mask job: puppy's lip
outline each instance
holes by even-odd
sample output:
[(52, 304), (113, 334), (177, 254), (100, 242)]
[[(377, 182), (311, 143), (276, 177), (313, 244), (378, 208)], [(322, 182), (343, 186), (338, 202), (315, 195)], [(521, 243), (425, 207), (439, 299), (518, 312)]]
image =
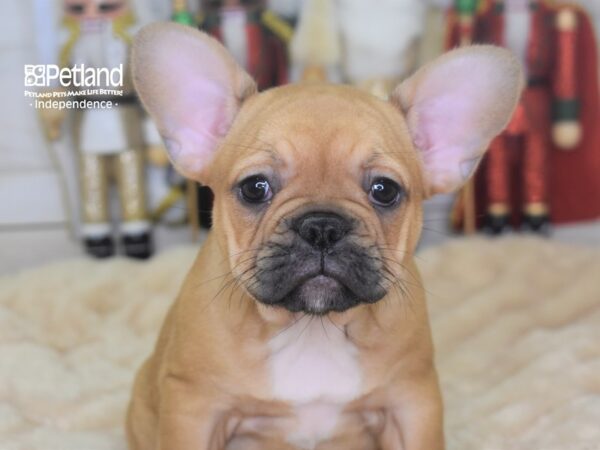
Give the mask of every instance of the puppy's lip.
[(312, 272), (305, 275), (297, 279), (295, 284), (288, 290), (276, 304), (285, 301), (285, 297), (295, 290), (301, 287), (307, 283), (315, 280), (318, 286), (324, 288), (334, 288), (339, 286), (343, 286), (343, 282), (335, 277), (333, 276), (327, 275), (322, 271), (318, 272)]
[(322, 273), (315, 276), (309, 278), (300, 284), (304, 284), (309, 282), (315, 286), (321, 288), (325, 289), (338, 287), (342, 283), (334, 277), (329, 276)]
[(293, 290), (306, 284), (307, 283), (315, 284), (315, 287), (326, 289), (331, 288), (336, 288), (340, 286), (345, 286), (344, 282), (336, 276), (325, 271), (321, 270), (321, 271), (308, 274), (300, 278), (297, 282), (292, 290)]
[[(321, 315), (326, 314), (332, 311), (341, 310), (347, 309), (349, 303), (355, 303), (357, 300), (352, 292), (348, 290), (344, 284), (335, 278), (320, 273), (298, 284), (292, 292), (292, 302), (282, 305), (292, 311), (302, 311), (308, 314)], [(347, 298), (347, 301), (340, 303), (340, 296)]]
[[(301, 288), (309, 283), (312, 284), (314, 283), (314, 287), (326, 290), (329, 289), (347, 288), (342, 280), (335, 276), (322, 271), (315, 271), (306, 274), (303, 276), (298, 278), (295, 283), (284, 292), (280, 292), (275, 301), (266, 301), (269, 305), (275, 306), (280, 305), (286, 301), (287, 296), (296, 290)], [(262, 301), (259, 297), (257, 300)]]

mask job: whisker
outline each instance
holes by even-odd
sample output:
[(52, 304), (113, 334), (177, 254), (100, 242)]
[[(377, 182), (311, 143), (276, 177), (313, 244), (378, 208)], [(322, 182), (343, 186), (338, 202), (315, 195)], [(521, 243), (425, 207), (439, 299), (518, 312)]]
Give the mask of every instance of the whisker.
[(275, 334), (271, 339), (274, 339), (283, 333), (289, 330), (307, 315), (306, 313), (302, 313), (299, 317), (294, 320), (289, 324)]

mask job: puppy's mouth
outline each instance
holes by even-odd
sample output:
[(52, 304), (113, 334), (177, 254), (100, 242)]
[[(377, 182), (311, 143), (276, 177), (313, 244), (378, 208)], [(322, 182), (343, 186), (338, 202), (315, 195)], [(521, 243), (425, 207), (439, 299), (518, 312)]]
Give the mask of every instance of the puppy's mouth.
[(330, 312), (342, 312), (364, 303), (373, 303), (384, 297), (387, 292), (384, 286), (384, 279), (381, 274), (383, 270), (381, 260), (359, 245), (348, 243), (327, 253), (292, 244), (283, 248), (279, 245), (272, 248), (268, 244), (258, 255), (255, 271), (256, 275), (246, 284), (246, 289), (258, 301), (267, 305), (284, 308), (295, 313), (301, 312), (314, 315), (324, 315)]
[(359, 298), (341, 282), (334, 278), (323, 274), (320, 274), (309, 278), (302, 282), (287, 295), (284, 299), (284, 307), (292, 312), (302, 312), (319, 315), (334, 311), (341, 312), (359, 304), (360, 302)]

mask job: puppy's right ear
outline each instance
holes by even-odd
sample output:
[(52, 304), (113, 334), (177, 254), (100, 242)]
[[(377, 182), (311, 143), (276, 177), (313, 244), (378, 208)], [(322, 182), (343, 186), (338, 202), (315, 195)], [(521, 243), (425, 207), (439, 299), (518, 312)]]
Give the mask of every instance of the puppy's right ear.
[(132, 56), (132, 70), (135, 87), (140, 98), (157, 125), (173, 164), (186, 177), (201, 181), (205, 176), (205, 171), (212, 160), (219, 144), (230, 128), (243, 101), (257, 91), (256, 84), (246, 72), (240, 68), (233, 58), (221, 44), (207, 35), (192, 28), (172, 23), (146, 25), (134, 38)]
[(449, 52), (422, 68), (396, 88), (391, 97), (391, 101), (404, 112), (415, 147), (421, 153), (426, 184), (426, 194), (448, 193), (459, 188), (474, 172), (493, 138), (499, 134), (508, 123), (518, 102), (523, 85), (523, 73), (519, 62), (508, 50), (486, 45), (460, 48)]

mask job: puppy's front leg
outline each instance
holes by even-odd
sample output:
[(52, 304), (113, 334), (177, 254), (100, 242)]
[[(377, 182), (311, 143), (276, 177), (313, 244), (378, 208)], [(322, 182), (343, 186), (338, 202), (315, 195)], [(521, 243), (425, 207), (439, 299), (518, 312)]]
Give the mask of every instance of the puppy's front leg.
[(201, 390), (188, 385), (175, 379), (168, 379), (163, 383), (160, 403), (158, 429), (158, 443), (157, 450), (224, 450), (227, 440), (227, 420), (223, 410), (217, 407), (217, 402), (209, 396), (203, 395)]
[(157, 450), (224, 450), (227, 439), (225, 431), (225, 427), (220, 427), (212, 422), (209, 415), (188, 415), (181, 413), (165, 413), (160, 415), (159, 428), (159, 437)]
[(403, 383), (399, 386), (396, 406), (390, 411), (382, 434), (381, 443), (382, 450), (444, 450), (443, 417), (443, 404), (436, 373), (433, 369), (424, 379), (413, 380)]

